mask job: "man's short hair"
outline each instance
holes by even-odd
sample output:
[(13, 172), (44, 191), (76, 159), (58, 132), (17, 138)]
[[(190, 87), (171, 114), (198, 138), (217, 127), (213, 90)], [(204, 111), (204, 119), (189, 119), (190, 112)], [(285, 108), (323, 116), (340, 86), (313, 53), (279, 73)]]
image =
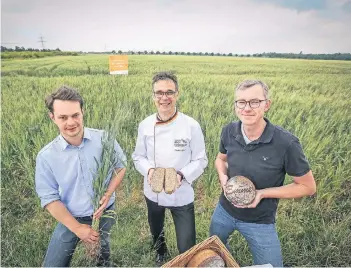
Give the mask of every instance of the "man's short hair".
[(161, 80), (169, 80), (174, 82), (176, 91), (178, 91), (178, 83), (176, 75), (170, 72), (162, 71), (164, 72), (158, 72), (157, 75), (156, 73), (152, 79), (152, 88), (153, 88), (155, 83)]
[(260, 80), (245, 80), (238, 85), (235, 90), (235, 93), (240, 90), (244, 90), (253, 86), (258, 85), (259, 85), (263, 88), (264, 94), (265, 99), (269, 99), (269, 89), (267, 85), (263, 82)]
[(80, 107), (82, 110), (83, 106), (83, 99), (76, 89), (68, 87), (69, 86), (62, 86), (53, 93), (49, 95), (45, 98), (45, 104), (51, 113), (53, 113), (53, 105), (55, 100), (72, 101), (77, 101), (80, 103)]

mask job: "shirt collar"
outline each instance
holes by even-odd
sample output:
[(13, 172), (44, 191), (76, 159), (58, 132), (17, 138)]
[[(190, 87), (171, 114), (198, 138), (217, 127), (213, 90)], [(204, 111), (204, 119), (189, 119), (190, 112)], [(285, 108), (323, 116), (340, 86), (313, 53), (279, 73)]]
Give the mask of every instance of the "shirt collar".
[[(77, 147), (83, 147), (84, 141), (87, 140), (92, 140), (91, 133), (89, 129), (88, 128), (84, 128), (84, 133), (83, 140), (82, 144)], [(59, 136), (59, 142), (62, 149), (62, 151), (66, 149), (66, 148), (71, 145), (65, 140), (65, 139), (62, 135), (61, 133)]]
[(92, 137), (91, 132), (89, 128), (84, 128), (84, 134), (83, 139), (93, 140), (92, 139)]
[[(266, 125), (264, 130), (261, 136), (256, 140), (251, 142), (250, 144), (267, 143), (271, 142), (272, 138), (273, 138), (274, 130), (275, 130), (274, 125), (270, 123), (270, 121), (266, 118), (263, 119), (266, 121)], [(241, 127), (242, 123), (240, 120), (239, 123), (234, 125), (233, 131), (233, 135), (237, 141), (238, 141), (244, 145), (246, 145), (244, 138), (242, 134)]]
[(158, 113), (156, 115), (156, 125), (168, 124), (169, 123), (173, 121), (177, 118), (178, 112), (177, 108), (176, 107), (174, 114), (168, 119), (164, 121), (161, 119)]

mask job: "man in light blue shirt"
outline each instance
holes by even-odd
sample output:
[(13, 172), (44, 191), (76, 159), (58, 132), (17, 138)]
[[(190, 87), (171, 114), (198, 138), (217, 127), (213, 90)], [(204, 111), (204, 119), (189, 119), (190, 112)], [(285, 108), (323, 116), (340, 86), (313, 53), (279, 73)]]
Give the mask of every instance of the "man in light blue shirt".
[(99, 219), (106, 211), (114, 209), (115, 195), (115, 190), (121, 182), (125, 173), (125, 166), (126, 158), (119, 144), (115, 140), (114, 144), (117, 161), (115, 167), (115, 175), (110, 178), (106, 192), (100, 201), (100, 207), (94, 212), (92, 203), (94, 194), (93, 185), (93, 175), (97, 168), (96, 159), (100, 159), (102, 150), (101, 139), (105, 131), (83, 127), (83, 99), (75, 89), (63, 86), (54, 93), (48, 96), (45, 101), (51, 119), (58, 127), (60, 135), (42, 149), (38, 154), (36, 162), (35, 183), (37, 193), (41, 200), (41, 206), (47, 209), (52, 216), (59, 222), (52, 236), (44, 261), (44, 266), (69, 266), (73, 253), (80, 239), (85, 243), (94, 243), (100, 239), (101, 245), (98, 265), (110, 266), (109, 232), (115, 221), (112, 217), (102, 217), (100, 221), (100, 234), (91, 228), (92, 218)]

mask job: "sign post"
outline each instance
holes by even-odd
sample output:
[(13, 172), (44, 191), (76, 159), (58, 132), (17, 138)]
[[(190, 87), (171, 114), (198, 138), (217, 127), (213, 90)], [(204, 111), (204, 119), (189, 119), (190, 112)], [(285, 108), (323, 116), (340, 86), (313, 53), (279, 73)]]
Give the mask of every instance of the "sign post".
[(128, 75), (128, 55), (112, 55), (114, 56), (109, 56), (109, 66), (110, 74), (119, 74)]

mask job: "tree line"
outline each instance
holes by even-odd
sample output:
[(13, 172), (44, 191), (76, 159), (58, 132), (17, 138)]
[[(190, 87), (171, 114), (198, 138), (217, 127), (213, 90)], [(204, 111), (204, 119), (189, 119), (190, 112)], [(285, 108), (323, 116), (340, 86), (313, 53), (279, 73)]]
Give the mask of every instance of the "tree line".
[[(310, 53), (306, 54), (301, 51), (300, 53), (287, 53), (267, 52), (250, 54), (228, 53), (200, 52), (193, 52), (161, 51), (146, 51), (148, 50), (140, 51), (133, 51), (111, 50), (113, 51), (98, 52), (92, 51), (86, 53), (93, 54), (113, 54), (140, 55), (171, 55), (204, 56), (212, 56), (235, 57), (275, 58), (301, 59), (322, 60), (351, 60), (351, 53), (344, 53), (322, 54), (312, 54)], [(1, 59), (12, 58), (36, 58), (48, 56), (56, 56), (67, 55), (76, 56), (80, 54), (85, 54), (82, 52), (64, 52), (57, 48), (55, 50), (47, 49), (39, 49), (27, 48), (16, 46), (14, 49), (1, 46)]]
[(312, 53), (304, 54), (303, 52), (297, 53), (284, 53), (268, 52), (249, 54), (227, 53), (200, 52), (179, 52), (167, 51), (169, 52), (163, 51), (164, 52), (156, 51), (157, 52), (151, 51), (130, 51), (124, 52), (120, 50), (117, 51), (113, 50), (110, 52), (102, 52), (100, 53), (115, 54), (121, 54), (134, 55), (134, 54), (141, 55), (177, 55), (200, 56), (216, 56), (239, 57), (244, 57), (277, 58), (300, 59), (325, 60), (351, 60), (351, 53), (345, 53), (323, 54), (310, 54)]
[(62, 51), (58, 48), (54, 50), (50, 49), (39, 49), (27, 48), (16, 46), (14, 49), (1, 46), (1, 59), (5, 59), (22, 58), (26, 59), (27, 58), (39, 58), (51, 56), (77, 56), (81, 53), (75, 52), (70, 52)]

